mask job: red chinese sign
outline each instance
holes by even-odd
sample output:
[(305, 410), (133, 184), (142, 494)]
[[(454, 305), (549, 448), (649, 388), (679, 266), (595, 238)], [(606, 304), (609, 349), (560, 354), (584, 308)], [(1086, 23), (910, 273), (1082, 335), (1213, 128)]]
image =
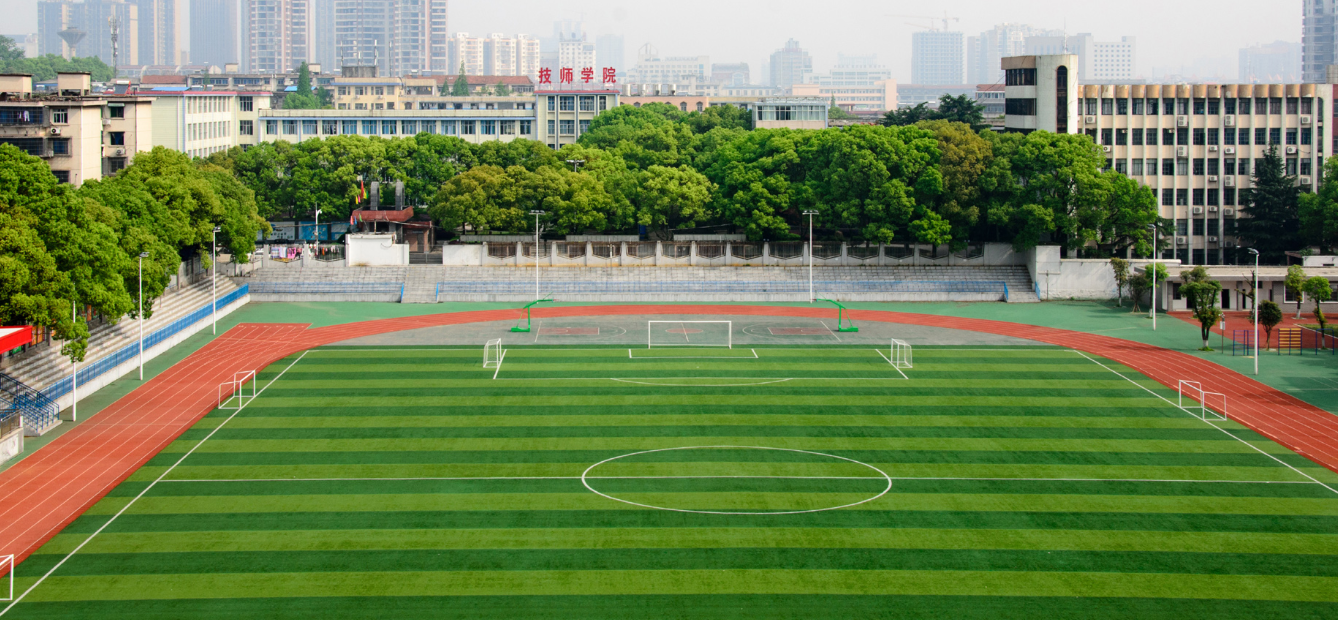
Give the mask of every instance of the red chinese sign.
[[(562, 84), (570, 84), (575, 82), (575, 73), (573, 68), (562, 67), (558, 71), (558, 82)], [(606, 84), (617, 83), (616, 74), (616, 69), (609, 67), (603, 67), (601, 75), (601, 83)], [(589, 84), (595, 80), (595, 72), (593, 67), (585, 67), (580, 69), (580, 77), (583, 83)], [(538, 71), (539, 84), (553, 84), (553, 71), (547, 68), (543, 68)]]

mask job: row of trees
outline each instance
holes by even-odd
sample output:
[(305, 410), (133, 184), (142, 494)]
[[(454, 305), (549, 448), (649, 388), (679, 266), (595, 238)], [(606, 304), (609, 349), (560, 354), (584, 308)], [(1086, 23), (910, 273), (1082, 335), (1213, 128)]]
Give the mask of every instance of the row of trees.
[(93, 81), (104, 82), (111, 80), (114, 74), (112, 68), (96, 57), (76, 57), (68, 60), (58, 54), (48, 54), (31, 58), (25, 57), (24, 53), (13, 40), (7, 37), (0, 37), (0, 73), (9, 73), (32, 74), (34, 81), (47, 81), (56, 79), (58, 72), (86, 72), (91, 74)]
[(0, 324), (24, 324), (52, 328), (56, 338), (69, 341), (61, 351), (77, 361), (83, 358), (88, 336), (88, 325), (71, 317), (74, 306), (89, 307), (110, 320), (137, 313), (139, 287), (138, 256), (147, 251), (143, 264), (144, 313), (148, 317), (182, 261), (198, 252), (207, 254), (214, 227), (219, 227), (220, 251), (229, 251), (243, 260), (253, 250), (257, 232), (267, 224), (258, 216), (253, 193), (225, 169), (202, 162), (193, 162), (184, 154), (161, 147), (135, 157), (133, 164), (109, 179), (87, 182), (78, 189), (57, 182), (45, 162), (10, 145), (0, 145)]
[[(330, 216), (346, 215), (355, 205), (360, 180), (405, 181), (409, 203), (429, 205), (433, 218), (448, 229), (531, 231), (531, 208), (549, 212), (540, 225), (555, 233), (625, 230), (638, 225), (654, 230), (710, 226), (729, 227), (758, 240), (792, 239), (806, 209), (818, 212), (814, 224), (850, 242), (917, 242), (963, 246), (969, 241), (1006, 241), (1021, 249), (1050, 239), (1077, 249), (1093, 242), (1104, 251), (1151, 251), (1149, 225), (1158, 221), (1153, 193), (1123, 175), (1103, 170), (1104, 156), (1086, 137), (1036, 132), (1028, 135), (975, 132), (969, 125), (945, 120), (922, 121), (912, 126), (858, 126), (817, 131), (752, 130), (749, 112), (725, 105), (687, 114), (664, 104), (618, 107), (596, 117), (579, 142), (555, 153), (533, 140), (472, 144), (447, 136), (422, 134), (404, 138), (341, 136), (292, 144), (280, 142), (212, 155), (210, 161), (230, 171), (255, 192), (262, 216), (304, 216), (321, 207)], [(568, 161), (584, 162), (578, 171)]]

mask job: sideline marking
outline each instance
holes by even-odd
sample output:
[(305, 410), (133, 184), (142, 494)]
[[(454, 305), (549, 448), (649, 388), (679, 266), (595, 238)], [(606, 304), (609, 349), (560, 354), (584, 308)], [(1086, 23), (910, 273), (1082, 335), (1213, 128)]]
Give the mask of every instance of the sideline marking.
[(497, 366), (495, 370), (493, 380), (496, 380), (499, 372), (505, 357), (507, 350), (503, 348), (502, 354), (499, 358)]
[(884, 359), (899, 373), (907, 380), (910, 378), (899, 368), (893, 363), (891, 359), (887, 356), (881, 353), (881, 350), (877, 349), (873, 349)]
[[(850, 458), (819, 452), (795, 449), (755, 446), (690, 446), (644, 450), (604, 459), (588, 467), (580, 477), (582, 484), (593, 493), (612, 500), (640, 507), (676, 512), (703, 514), (732, 515), (775, 515), (802, 514), (835, 510), (856, 506), (876, 500), (887, 494), (892, 488), (893, 480), (886, 472), (872, 465)], [(606, 463), (627, 457), (651, 453), (694, 449), (739, 449), (770, 450), (815, 455), (845, 461), (863, 466), (876, 472), (887, 481), (887, 486), (878, 494), (860, 501), (838, 506), (814, 509), (786, 511), (760, 512), (752, 511), (714, 511), (672, 508), (639, 503), (611, 496), (594, 489), (588, 482), (589, 472)], [(865, 477), (869, 479), (878, 479), (874, 477)]]
[[(762, 381), (755, 383), (721, 384), (682, 384), (660, 383), (619, 378), (609, 378), (609, 380), (628, 383), (656, 386), (685, 387), (740, 387), (772, 384), (790, 381), (794, 378), (786, 378)], [(727, 380), (735, 378), (718, 377), (720, 378), (704, 377), (678, 377), (677, 379), (714, 379)]]
[[(1318, 480), (1306, 473), (1259, 448), (1222, 428), (1213, 422), (1194, 416), (1194, 417), (1234, 439), (1281, 464), (1313, 482), (1322, 486), (1338, 495), (1338, 490)], [(1166, 398), (1113, 369), (1108, 367), (1081, 351), (1074, 350), (1074, 352), (1103, 368), (1123, 378), (1167, 403), (1174, 408), (1179, 409), (1193, 416), (1192, 412), (1170, 401)], [(1281, 445), (1269, 438), (1268, 441)]]
[[(1202, 483), (1225, 484), (1324, 484), (1315, 481), (1303, 480), (1282, 481), (1278, 480), (1163, 479), (1115, 478), (960, 477), (941, 477), (887, 476), (893, 480), (913, 481), (920, 480), (946, 481), (944, 480), (1051, 482), (1124, 482), (1147, 483)], [(262, 478), (218, 479), (165, 479), (163, 483), (176, 482), (203, 483), (221, 482), (342, 482), (365, 481), (497, 481), (520, 480), (580, 480), (581, 476), (477, 476), (473, 477), (378, 477), (356, 478), (339, 477), (331, 478)], [(822, 476), (698, 475), (694, 476), (585, 476), (590, 480), (659, 479), (807, 479), (860, 480), (877, 478), (866, 476)]]
[[(50, 576), (75, 554), (84, 547), (109, 526), (178, 466), (253, 401), (254, 397), (243, 404), (210, 432), (119, 510), (109, 519), (51, 568), (16, 599), (0, 611), (0, 616), (4, 615)], [(306, 356), (305, 350), (301, 355), (271, 380), (255, 396), (259, 396), (290, 369)]]
[(824, 327), (831, 336), (836, 339), (837, 343), (842, 342), (840, 338), (825, 324), (825, 321), (819, 320), (820, 324)]

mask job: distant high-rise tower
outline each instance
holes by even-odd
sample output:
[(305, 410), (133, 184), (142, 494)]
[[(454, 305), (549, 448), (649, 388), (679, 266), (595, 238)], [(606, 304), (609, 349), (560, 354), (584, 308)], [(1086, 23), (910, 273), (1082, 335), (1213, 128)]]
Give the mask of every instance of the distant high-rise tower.
[(923, 85), (959, 85), (965, 83), (965, 61), (964, 36), (962, 32), (942, 31), (923, 31), (912, 33), (912, 83)]
[(1001, 58), (1024, 55), (1025, 51), (1025, 42), (1027, 37), (1036, 36), (1063, 36), (1063, 32), (1038, 29), (1025, 24), (1005, 23), (967, 39), (967, 84), (994, 84), (1002, 82), (1004, 75), (1001, 66)]
[[(181, 41), (178, 30), (179, 0), (133, 0), (138, 7), (139, 64), (172, 65), (179, 63), (179, 45)], [(134, 31), (126, 29), (127, 36)]]
[(377, 65), (383, 75), (393, 76), (430, 72), (449, 72), (446, 30), (446, 0), (334, 0), (334, 38), (335, 54), (342, 65)]
[(321, 63), (323, 68), (337, 70), (339, 65), (335, 42), (335, 14), (334, 10), (335, 0), (312, 0), (312, 47), (311, 56), (313, 62)]
[(247, 0), (245, 56), (247, 71), (258, 73), (283, 73), (295, 71), (300, 64), (309, 60), (313, 26), (310, 0)]
[(596, 38), (595, 44), (596, 48), (596, 56), (601, 66), (614, 68), (618, 75), (623, 75), (625, 66), (624, 39), (622, 35), (601, 35)]
[[(62, 30), (74, 28), (84, 32), (85, 36), (78, 43), (76, 53), (82, 57), (96, 57), (109, 64), (118, 61), (122, 64), (136, 64), (140, 63), (138, 37), (133, 34), (138, 32), (138, 9), (137, 5), (118, 0), (88, 0), (77, 3), (64, 0), (43, 0), (38, 2), (38, 45), (40, 53), (69, 56), (69, 47), (59, 34)], [(111, 17), (116, 17), (118, 34), (118, 59), (113, 58), (111, 35)]]
[(1278, 41), (1271, 44), (1248, 47), (1239, 50), (1239, 81), (1243, 83), (1295, 83), (1301, 80), (1302, 46), (1297, 43)]
[(221, 67), (228, 63), (236, 63), (240, 61), (237, 44), (238, 32), (238, 0), (191, 0), (191, 59), (193, 63), (213, 65)]
[(1304, 81), (1308, 83), (1326, 83), (1327, 66), (1338, 64), (1338, 30), (1334, 30), (1338, 23), (1338, 4), (1331, 0), (1303, 1), (1302, 68)]
[(812, 61), (808, 53), (799, 46), (799, 42), (793, 38), (786, 42), (785, 46), (772, 54), (770, 60), (771, 86), (785, 89), (795, 84), (806, 83), (812, 72)]

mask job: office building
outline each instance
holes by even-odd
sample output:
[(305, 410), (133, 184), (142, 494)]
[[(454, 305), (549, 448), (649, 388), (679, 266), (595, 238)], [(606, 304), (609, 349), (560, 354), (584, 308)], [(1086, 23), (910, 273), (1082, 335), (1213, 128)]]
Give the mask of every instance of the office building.
[(891, 71), (888, 67), (878, 64), (876, 55), (858, 56), (850, 56), (843, 54), (838, 54), (838, 60), (836, 64), (828, 75), (820, 75), (811, 77), (809, 81), (820, 85), (832, 87), (870, 87), (892, 79)]
[(536, 139), (555, 150), (569, 144), (573, 144), (587, 131), (594, 117), (619, 105), (619, 94), (617, 90), (542, 90), (536, 92), (535, 121)]
[(1271, 44), (1259, 45), (1243, 48), (1239, 52), (1239, 83), (1298, 83), (1302, 81), (1302, 44), (1278, 41)]
[[(539, 40), (522, 34), (511, 38), (499, 33), (494, 33), (485, 38), (462, 41), (460, 47), (453, 46), (456, 39), (452, 38), (451, 57), (457, 60), (451, 70), (453, 74), (459, 71), (459, 59), (466, 60), (466, 75), (515, 76), (526, 76), (537, 78), (539, 66)], [(465, 50), (467, 58), (460, 56), (457, 50)], [(471, 73), (468, 69), (473, 66), (478, 71)]]
[(497, 101), (497, 107), (487, 107), (486, 98), (457, 98), (465, 107), (434, 110), (399, 109), (391, 110), (348, 109), (332, 110), (292, 110), (274, 109), (261, 111), (257, 128), (259, 140), (263, 142), (285, 141), (294, 142), (345, 135), (377, 136), (386, 138), (409, 137), (422, 133), (451, 136), (476, 144), (489, 141), (507, 142), (517, 139), (536, 139), (534, 102), (531, 96), (526, 108), (516, 107), (512, 101)]
[(1240, 252), (1235, 234), (1242, 190), (1249, 188), (1255, 163), (1270, 149), (1276, 149), (1289, 175), (1294, 175), (1302, 191), (1314, 191), (1323, 167), (1323, 147), (1333, 138), (1325, 132), (1325, 114), (1332, 114), (1333, 88), (1322, 84), (1162, 84), (1106, 85), (1065, 82), (1065, 75), (1076, 59), (1075, 55), (1013, 57), (1002, 61), (1007, 74), (1005, 127), (1012, 132), (1039, 129), (1088, 135), (1105, 155), (1108, 168), (1127, 175), (1153, 190), (1163, 218), (1174, 221), (1175, 237), (1165, 255), (1191, 265), (1235, 263)]
[(840, 85), (817, 83), (791, 85), (791, 94), (796, 97), (820, 99), (850, 112), (861, 111), (869, 112), (893, 110), (897, 108), (898, 95), (896, 82), (890, 78), (863, 85)]
[(596, 37), (596, 55), (601, 67), (612, 67), (618, 75), (623, 75), (625, 67), (624, 39), (622, 35), (600, 35)]
[(313, 23), (312, 29), (311, 62), (319, 63), (324, 67), (336, 70), (341, 66), (336, 49), (335, 38), (335, 0), (312, 0), (311, 8)]
[(161, 146), (182, 152), (192, 157), (203, 157), (239, 146), (250, 146), (258, 143), (257, 128), (260, 111), (269, 109), (271, 98), (263, 93), (214, 90), (199, 90), (168, 86), (133, 91), (135, 95), (152, 98), (152, 146)]
[(711, 65), (710, 82), (726, 86), (741, 86), (751, 83), (750, 71), (748, 63), (717, 63)]
[(449, 66), (448, 38), (443, 35), (434, 45), (434, 31), (444, 33), (446, 26), (446, 0), (334, 0), (335, 53), (343, 65), (362, 66), (377, 65), (382, 75), (390, 76), (453, 71)]
[[(116, 19), (117, 39), (115, 61), (120, 64), (140, 64), (139, 9), (138, 5), (118, 0), (88, 0), (76, 3), (65, 0), (40, 0), (38, 4), (38, 17), (39, 23), (38, 42), (40, 54), (56, 54), (68, 58), (74, 53), (81, 57), (97, 57), (110, 66), (114, 62), (111, 19)], [(85, 35), (72, 51), (58, 33), (68, 28), (82, 30)]]
[(916, 84), (937, 85), (958, 85), (965, 84), (965, 62), (964, 37), (962, 32), (939, 31), (924, 31), (912, 33), (912, 82)]
[(799, 42), (794, 39), (789, 39), (784, 46), (771, 54), (770, 59), (770, 85), (783, 89), (787, 89), (795, 84), (807, 83), (812, 73), (812, 60), (808, 53), (799, 46)]
[(180, 0), (134, 0), (138, 10), (139, 63), (144, 64), (166, 65), (185, 64), (188, 60), (181, 54), (180, 45), (183, 39), (178, 28), (181, 15)]
[(1025, 39), (1032, 36), (1063, 36), (1063, 32), (1043, 30), (1024, 24), (1004, 23), (967, 39), (967, 84), (1001, 84), (1004, 79), (1000, 64), (1002, 58), (1026, 54)]
[(136, 153), (150, 150), (151, 100), (132, 96), (91, 94), (91, 77), (86, 73), (62, 73), (57, 75), (57, 92), (46, 94), (34, 93), (31, 75), (0, 75), (0, 144), (10, 144), (45, 161), (59, 182), (77, 185), (114, 173), (125, 167)]
[(192, 62), (222, 67), (230, 63), (238, 63), (240, 59), (238, 52), (238, 18), (239, 8), (237, 0), (191, 0), (191, 44), (190, 55)]
[(822, 99), (792, 97), (767, 99), (755, 103), (753, 107), (753, 123), (755, 128), (764, 129), (826, 129), (828, 125), (829, 102)]
[(1123, 37), (1117, 42), (1097, 42), (1090, 33), (1080, 33), (1073, 36), (1040, 35), (1027, 37), (1024, 47), (1024, 55), (1044, 55), (1073, 54), (1078, 56), (1078, 79), (1087, 83), (1099, 81), (1107, 82), (1132, 81), (1137, 77), (1136, 42), (1135, 37)]
[(245, 0), (245, 42), (243, 51), (246, 71), (256, 73), (284, 73), (294, 70), (303, 62), (310, 60), (313, 24), (311, 18), (311, 0)]
[(637, 63), (628, 73), (626, 82), (641, 84), (674, 84), (689, 78), (704, 82), (710, 78), (708, 72), (711, 66), (709, 56), (661, 56), (658, 50), (648, 43), (639, 50)]
[(1302, 69), (1304, 83), (1325, 83), (1327, 79), (1327, 70), (1330, 65), (1338, 65), (1338, 3), (1324, 0), (1302, 2), (1303, 15), (1302, 28)]

